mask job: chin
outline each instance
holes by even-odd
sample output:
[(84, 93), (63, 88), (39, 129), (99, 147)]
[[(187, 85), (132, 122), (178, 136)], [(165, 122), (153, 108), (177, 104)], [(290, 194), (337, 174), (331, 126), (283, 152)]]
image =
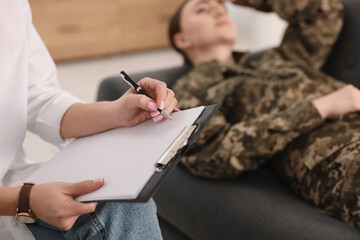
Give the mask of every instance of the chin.
[(224, 33), (222, 36), (223, 40), (229, 43), (234, 44), (235, 44), (235, 43), (237, 40), (237, 34), (235, 34), (227, 32), (228, 33)]

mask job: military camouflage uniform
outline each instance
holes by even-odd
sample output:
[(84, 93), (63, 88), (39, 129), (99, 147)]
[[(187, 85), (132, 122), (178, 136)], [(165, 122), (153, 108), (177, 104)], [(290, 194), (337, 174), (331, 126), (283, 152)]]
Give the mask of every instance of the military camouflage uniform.
[(244, 64), (246, 56), (241, 58), (238, 64), (225, 64), (214, 61), (195, 66), (192, 71), (178, 80), (174, 87), (180, 108), (184, 109), (201, 105), (223, 103), (221, 107), (196, 143), (193, 144), (181, 162), (195, 175), (213, 178), (222, 178), (235, 177), (244, 171), (252, 170), (269, 161), (277, 173), (286, 178), (291, 187), (305, 199), (310, 201), (327, 214), (341, 219), (351, 225), (360, 227), (360, 118), (359, 114), (350, 114), (335, 120), (323, 120), (311, 101), (346, 85), (319, 71), (320, 70), (340, 32), (342, 26), (344, 13), (343, 7), (338, 0), (245, 0), (236, 2), (264, 11), (274, 11), (282, 18), (290, 23), (280, 47), (270, 50), (260, 61)]

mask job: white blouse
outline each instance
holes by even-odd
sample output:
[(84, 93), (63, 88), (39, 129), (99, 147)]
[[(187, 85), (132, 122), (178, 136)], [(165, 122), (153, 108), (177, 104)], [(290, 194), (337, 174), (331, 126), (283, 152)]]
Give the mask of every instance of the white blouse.
[[(81, 100), (60, 89), (55, 65), (32, 23), (31, 10), (27, 0), (0, 0), (0, 186), (14, 186), (21, 185), (39, 166), (25, 157), (22, 145), (27, 130), (39, 135), (46, 141), (59, 146), (66, 144), (60, 135), (60, 124), (63, 114), (71, 105)], [(14, 217), (2, 217), (0, 219), (0, 238), (9, 240), (16, 239), (34, 239), (31, 233), (24, 224), (17, 223)]]

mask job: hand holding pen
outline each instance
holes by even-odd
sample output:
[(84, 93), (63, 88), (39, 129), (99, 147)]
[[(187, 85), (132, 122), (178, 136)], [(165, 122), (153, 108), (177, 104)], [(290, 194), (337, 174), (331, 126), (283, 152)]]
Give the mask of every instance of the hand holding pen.
[(169, 119), (172, 119), (169, 113), (175, 110), (177, 102), (174, 96), (174, 92), (166, 87), (165, 83), (154, 79), (148, 78), (143, 78), (138, 84), (134, 81), (123, 71), (120, 74), (120, 75), (124, 81), (130, 85), (136, 92), (141, 94), (135, 94), (137, 99), (135, 100), (135, 96), (131, 96), (134, 98), (134, 101), (140, 101), (142, 102), (142, 106), (146, 106), (146, 108), (140, 107), (147, 110), (151, 110), (151, 113), (147, 112), (144, 113), (147, 118), (152, 117), (155, 123), (161, 120), (165, 117)]

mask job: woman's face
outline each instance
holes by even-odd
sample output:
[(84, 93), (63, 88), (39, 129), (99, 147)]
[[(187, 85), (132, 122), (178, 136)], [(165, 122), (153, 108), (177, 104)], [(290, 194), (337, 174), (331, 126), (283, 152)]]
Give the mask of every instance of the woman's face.
[(237, 35), (237, 29), (234, 22), (227, 14), (225, 6), (219, 0), (190, 0), (185, 5), (180, 15), (181, 19), (180, 18), (181, 35), (190, 45), (190, 47), (206, 47), (218, 44), (226, 43), (231, 45), (235, 43)]

